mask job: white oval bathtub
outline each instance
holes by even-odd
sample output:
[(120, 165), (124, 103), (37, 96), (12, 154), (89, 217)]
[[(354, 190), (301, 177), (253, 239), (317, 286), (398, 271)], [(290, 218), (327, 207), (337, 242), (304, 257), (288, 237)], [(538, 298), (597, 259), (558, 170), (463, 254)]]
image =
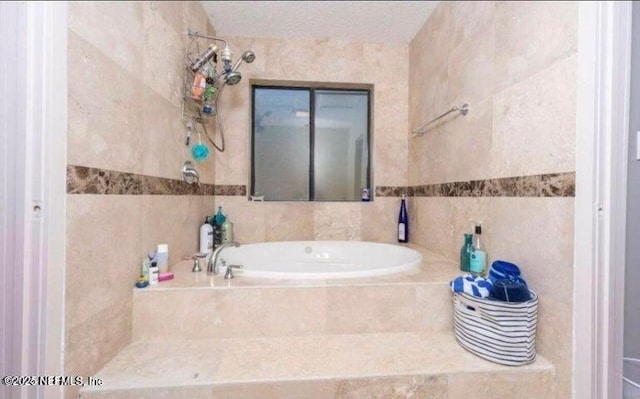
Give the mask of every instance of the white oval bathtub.
[(324, 279), (365, 277), (385, 275), (418, 269), (423, 257), (418, 251), (397, 245), (371, 242), (349, 241), (291, 241), (289, 242), (275, 242), (248, 244), (241, 244), (238, 248), (230, 247), (223, 249), (219, 256), (228, 264), (236, 264), (243, 265), (242, 275), (247, 277), (289, 279)]

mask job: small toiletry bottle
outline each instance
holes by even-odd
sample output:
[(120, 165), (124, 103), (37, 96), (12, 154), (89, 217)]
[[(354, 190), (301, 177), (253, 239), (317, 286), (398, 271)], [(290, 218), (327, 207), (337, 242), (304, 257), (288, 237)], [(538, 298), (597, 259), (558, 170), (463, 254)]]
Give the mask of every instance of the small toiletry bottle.
[(220, 205), (216, 214), (213, 219), (214, 225), (214, 243), (213, 249), (217, 248), (223, 241), (222, 238), (222, 226), (226, 220), (226, 217), (223, 215), (221, 206)]
[(362, 188), (361, 193), (361, 200), (364, 202), (369, 202), (370, 200), (370, 192), (368, 188)]
[(481, 240), (481, 225), (475, 225), (475, 234), (473, 237), (473, 244), (472, 248), (473, 250), (470, 255), (470, 272), (474, 274), (483, 275), (485, 272), (487, 257), (486, 251), (484, 246)]
[(159, 270), (158, 266), (156, 262), (152, 262), (150, 267), (149, 268), (149, 285), (157, 285), (159, 281)]
[(168, 244), (159, 244), (157, 248), (157, 265), (160, 273), (168, 273), (168, 261), (169, 253)]
[(407, 243), (409, 240), (409, 229), (408, 216), (406, 204), (406, 198), (403, 193), (401, 201), (401, 205), (398, 220), (398, 242)]
[(147, 257), (146, 256), (142, 263), (141, 276), (144, 280), (144, 281), (148, 282), (149, 280), (149, 269), (151, 261), (149, 261), (151, 260)]
[(470, 233), (464, 233), (464, 242), (460, 252), (460, 270), (464, 272), (470, 272), (470, 256), (473, 251), (473, 246), (472, 241), (473, 235)]
[(221, 227), (222, 235), (222, 243), (233, 241), (233, 223), (230, 222), (228, 216), (225, 221), (222, 225)]
[(203, 97), (204, 91), (206, 87), (206, 78), (203, 73), (197, 72), (194, 77), (194, 79), (191, 91), (191, 96), (194, 100), (201, 101)]
[(208, 253), (212, 252), (213, 246), (213, 228), (209, 222), (208, 215), (203, 223), (200, 228), (199, 245), (199, 253)]

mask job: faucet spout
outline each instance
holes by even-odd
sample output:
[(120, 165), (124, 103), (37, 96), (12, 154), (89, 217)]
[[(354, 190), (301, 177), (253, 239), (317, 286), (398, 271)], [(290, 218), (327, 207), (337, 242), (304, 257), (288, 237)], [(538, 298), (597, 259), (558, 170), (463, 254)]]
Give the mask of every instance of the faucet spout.
[(222, 244), (217, 247), (210, 258), (208, 264), (207, 271), (207, 275), (217, 275), (219, 272), (219, 267), (217, 263), (218, 258), (222, 250), (230, 246), (238, 247), (241, 245), (237, 242), (233, 241), (229, 241)]

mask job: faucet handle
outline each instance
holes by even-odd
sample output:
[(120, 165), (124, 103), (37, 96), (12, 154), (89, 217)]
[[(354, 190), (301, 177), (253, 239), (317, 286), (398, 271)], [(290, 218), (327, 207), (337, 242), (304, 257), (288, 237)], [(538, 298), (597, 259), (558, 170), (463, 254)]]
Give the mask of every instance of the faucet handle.
[(202, 270), (199, 263), (199, 259), (196, 257), (193, 258), (193, 263), (192, 272), (201, 272)]
[(234, 278), (233, 269), (242, 269), (243, 267), (243, 265), (228, 265), (226, 269), (225, 275), (224, 277), (225, 279), (229, 279)]

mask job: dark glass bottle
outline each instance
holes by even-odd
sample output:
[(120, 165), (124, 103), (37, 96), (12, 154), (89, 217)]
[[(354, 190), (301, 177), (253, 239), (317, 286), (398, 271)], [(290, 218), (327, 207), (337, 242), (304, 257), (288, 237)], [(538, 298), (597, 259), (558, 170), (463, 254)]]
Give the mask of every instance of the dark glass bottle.
[(464, 233), (464, 242), (460, 252), (460, 270), (464, 272), (470, 272), (470, 260), (471, 252), (473, 252), (473, 245), (472, 241), (473, 235), (470, 233)]
[(402, 197), (400, 210), (398, 220), (398, 242), (407, 243), (409, 240), (409, 223), (405, 196), (403, 193)]

